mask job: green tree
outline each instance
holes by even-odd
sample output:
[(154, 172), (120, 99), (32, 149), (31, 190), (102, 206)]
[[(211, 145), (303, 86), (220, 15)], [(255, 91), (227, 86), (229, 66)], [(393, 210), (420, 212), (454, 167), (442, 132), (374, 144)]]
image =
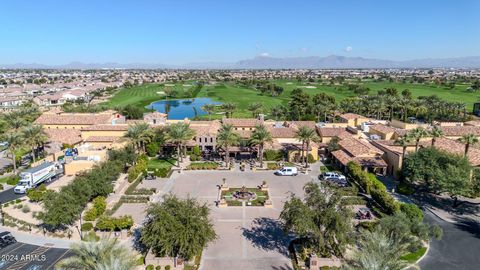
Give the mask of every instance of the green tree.
[(224, 109), (227, 118), (231, 118), (237, 107), (237, 105), (235, 103), (227, 102), (225, 103), (224, 103), (220, 106), (223, 111)]
[(115, 238), (110, 239), (104, 238), (97, 242), (93, 240), (79, 242), (72, 245), (70, 250), (73, 255), (67, 258), (62, 260), (56, 265), (56, 269), (101, 270), (113, 269), (118, 270), (133, 270), (136, 266), (136, 261), (135, 257), (131, 255), (131, 251), (127, 248), (119, 244)]
[(461, 142), (465, 144), (465, 148), (464, 155), (467, 156), (471, 145), (473, 145), (479, 142), (479, 140), (475, 135), (471, 134), (468, 134), (463, 136), (458, 140)]
[(436, 139), (442, 137), (444, 134), (442, 130), (437, 126), (435, 126), (429, 131), (429, 135), (432, 137), (431, 146), (435, 146)]
[(295, 138), (298, 140), (302, 142), (302, 146), (301, 153), (302, 162), (304, 162), (306, 168), (307, 166), (308, 168), (308, 161), (305, 157), (305, 154), (309, 152), (311, 143), (312, 142), (318, 141), (319, 139), (317, 135), (316, 130), (307, 126), (302, 126), (296, 131)]
[(209, 116), (209, 120), (211, 120), (211, 115), (214, 111), (215, 113), (216, 106), (212, 104), (207, 104), (203, 106), (202, 105), (202, 110), (206, 112), (207, 112), (208, 116)]
[(167, 132), (167, 141), (168, 141), (175, 145), (177, 150), (177, 165), (180, 166), (180, 162), (183, 162), (183, 156), (182, 151), (181, 151), (186, 142), (192, 139), (195, 135), (195, 131), (190, 128), (189, 124), (183, 123), (176, 123), (169, 126)]
[(228, 167), (230, 155), (229, 148), (231, 146), (233, 146), (238, 145), (240, 141), (240, 137), (238, 133), (235, 132), (233, 126), (230, 124), (223, 124), (220, 129), (217, 136), (217, 145), (223, 148), (224, 148), (226, 154), (225, 159)]
[(217, 237), (212, 223), (209, 219), (209, 214), (210, 210), (206, 204), (201, 204), (194, 199), (190, 198), (183, 200), (171, 195), (167, 195), (164, 199), (162, 203), (152, 204), (147, 210), (148, 219), (141, 230), (141, 235), (140, 240), (144, 245), (152, 250), (155, 255), (162, 256), (180, 257), (189, 260), (195, 256), (199, 255), (209, 242), (214, 241)]
[(421, 127), (419, 127), (409, 131), (407, 135), (408, 136), (415, 140), (415, 151), (418, 151), (419, 144), (421, 139), (428, 136), (428, 131)]
[(145, 153), (145, 145), (151, 141), (153, 137), (153, 133), (150, 127), (147, 123), (136, 123), (136, 124), (129, 126), (127, 131), (125, 135), (124, 136), (130, 139), (137, 150), (143, 153)]
[(258, 116), (261, 111), (263, 107), (262, 103), (256, 102), (249, 104), (248, 109), (248, 110), (252, 112), (252, 116), (253, 118), (258, 117)]
[(397, 138), (394, 143), (402, 147), (402, 164), (404, 163), (405, 159), (406, 150), (408, 146), (409, 146), (412, 141), (412, 139), (407, 133), (407, 135)]
[(347, 206), (341, 202), (341, 195), (327, 187), (320, 188), (318, 184), (312, 182), (305, 185), (305, 201), (293, 196), (286, 202), (280, 215), (283, 226), (285, 232), (293, 231), (301, 238), (305, 239), (306, 245), (315, 252), (325, 256), (334, 255), (338, 257), (343, 257), (347, 246), (351, 243), (353, 231), (352, 224), (352, 218), (353, 214)]
[(273, 141), (271, 133), (268, 130), (265, 126), (266, 125), (260, 124), (262, 125), (257, 125), (251, 135), (250, 142), (253, 145), (257, 145), (258, 147), (258, 156), (260, 163), (261, 168), (263, 168), (263, 154), (264, 148), (266, 143), (270, 143)]
[(12, 157), (13, 167), (13, 173), (16, 174), (17, 167), (16, 164), (16, 151), (20, 149), (23, 144), (23, 138), (21, 134), (17, 132), (8, 132), (3, 136), (3, 140), (8, 144), (7, 148), (8, 154), (9, 152)]
[(30, 125), (28, 126), (27, 126), (22, 129), (22, 133), (24, 141), (28, 146), (30, 146), (33, 159), (34, 163), (36, 161), (36, 157), (35, 153), (37, 148), (45, 143), (48, 139), (47, 135), (46, 135), (41, 126), (37, 125)]

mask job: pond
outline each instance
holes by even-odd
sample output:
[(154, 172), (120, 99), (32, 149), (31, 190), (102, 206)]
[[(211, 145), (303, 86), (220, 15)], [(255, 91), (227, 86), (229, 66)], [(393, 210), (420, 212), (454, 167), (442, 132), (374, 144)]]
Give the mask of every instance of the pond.
[(182, 99), (162, 100), (154, 102), (147, 106), (146, 108), (155, 110), (159, 112), (168, 114), (168, 119), (172, 119), (179, 120), (186, 118), (190, 118), (191, 119), (195, 117), (207, 114), (203, 109), (202, 111), (202, 106), (209, 104), (216, 105), (220, 105), (222, 102), (216, 102), (209, 98), (195, 98), (191, 99)]

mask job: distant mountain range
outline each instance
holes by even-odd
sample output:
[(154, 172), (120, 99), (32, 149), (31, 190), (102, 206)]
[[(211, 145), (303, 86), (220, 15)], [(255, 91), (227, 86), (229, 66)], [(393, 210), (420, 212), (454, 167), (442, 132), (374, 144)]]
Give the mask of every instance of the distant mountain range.
[(480, 68), (480, 56), (434, 59), (423, 59), (400, 61), (368, 58), (331, 55), (324, 57), (315, 56), (305, 57), (296, 57), (280, 58), (261, 56), (232, 63), (211, 62), (195, 63), (180, 65), (133, 63), (128, 64), (112, 63), (90, 63), (74, 62), (64, 65), (46, 65), (33, 63), (29, 64), (21, 63), (6, 65), (0, 64), (0, 68), (7, 69), (327, 69), (394, 68)]

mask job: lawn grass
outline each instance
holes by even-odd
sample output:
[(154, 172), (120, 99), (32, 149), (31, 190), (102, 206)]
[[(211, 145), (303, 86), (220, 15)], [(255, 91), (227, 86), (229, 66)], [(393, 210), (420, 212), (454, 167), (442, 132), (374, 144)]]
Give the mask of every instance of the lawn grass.
[(185, 91), (191, 88), (193, 84), (192, 82), (186, 82), (184, 83), (173, 83), (170, 85), (169, 83), (161, 84), (154, 83), (150, 84), (139, 85), (128, 88), (122, 88), (116, 91), (112, 98), (108, 102), (103, 104), (111, 108), (114, 108), (119, 106), (122, 107), (128, 105), (133, 105), (141, 108), (145, 111), (149, 111), (144, 107), (155, 101), (166, 99), (162, 93), (165, 87), (169, 87), (177, 91), (178, 95), (181, 96), (183, 95)]
[(425, 253), (427, 249), (426, 247), (422, 247), (416, 252), (409, 253), (400, 257), (400, 259), (401, 259), (408, 262), (409, 263), (414, 263), (418, 261)]
[(164, 168), (171, 169), (171, 167), (175, 165), (176, 161), (176, 160), (172, 158), (164, 159), (153, 158), (148, 160), (148, 169), (151, 170), (159, 169)]
[[(297, 88), (301, 88), (307, 93), (312, 96), (319, 93), (326, 93), (335, 96), (337, 103), (346, 98), (357, 96), (351, 91), (347, 90), (341, 85), (331, 85), (327, 83), (317, 83), (299, 82), (295, 80), (275, 80), (274, 83), (283, 87), (284, 91), (278, 97), (273, 97), (266, 95), (261, 95), (260, 92), (253, 88), (249, 88), (239, 84), (219, 82), (212, 85), (205, 85), (196, 96), (199, 97), (206, 97), (219, 102), (232, 102), (237, 105), (237, 109), (232, 116), (237, 118), (252, 117), (252, 115), (248, 108), (251, 103), (258, 102), (264, 106), (264, 112), (269, 112), (271, 108), (280, 105), (287, 105), (290, 99), (290, 95), (293, 89)], [(473, 103), (478, 100), (478, 93), (471, 93), (466, 91), (469, 85), (461, 84), (457, 84), (454, 89), (448, 89), (445, 87), (432, 84), (403, 83), (391, 82), (377, 82), (370, 80), (365, 80), (359, 83), (352, 81), (352, 83), (363, 85), (371, 89), (370, 94), (373, 94), (380, 90), (387, 88), (395, 88), (400, 92), (405, 89), (410, 89), (414, 97), (436, 95), (445, 100), (465, 103), (470, 112), (473, 107)], [(148, 84), (119, 89), (106, 105), (112, 108), (119, 106), (133, 105), (141, 108), (145, 111), (149, 111), (144, 107), (153, 102), (165, 99), (165, 96), (156, 92), (163, 92), (166, 84)], [(175, 89), (178, 93), (179, 97), (195, 83), (192, 81), (172, 84), (172, 86), (167, 86)], [(223, 114), (213, 114), (212, 119), (219, 119), (223, 117)], [(199, 118), (208, 119), (206, 115)]]

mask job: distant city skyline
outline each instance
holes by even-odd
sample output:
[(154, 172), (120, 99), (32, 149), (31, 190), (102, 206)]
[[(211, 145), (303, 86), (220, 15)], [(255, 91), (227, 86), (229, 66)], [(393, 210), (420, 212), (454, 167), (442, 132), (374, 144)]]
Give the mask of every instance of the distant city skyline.
[(194, 63), (217, 62), (229, 63), (261, 56), (269, 56), (277, 58), (338, 55), (393, 60), (480, 56), (480, 1), (471, 0), (449, 1), (347, 1), (219, 1), (99, 1), (48, 1), (9, 1), (1, 4), (4, 12), (0, 18), (2, 42), (0, 42), (0, 64), (37, 63), (48, 65), (59, 65), (77, 61), (85, 63), (141, 63), (178, 65)]

